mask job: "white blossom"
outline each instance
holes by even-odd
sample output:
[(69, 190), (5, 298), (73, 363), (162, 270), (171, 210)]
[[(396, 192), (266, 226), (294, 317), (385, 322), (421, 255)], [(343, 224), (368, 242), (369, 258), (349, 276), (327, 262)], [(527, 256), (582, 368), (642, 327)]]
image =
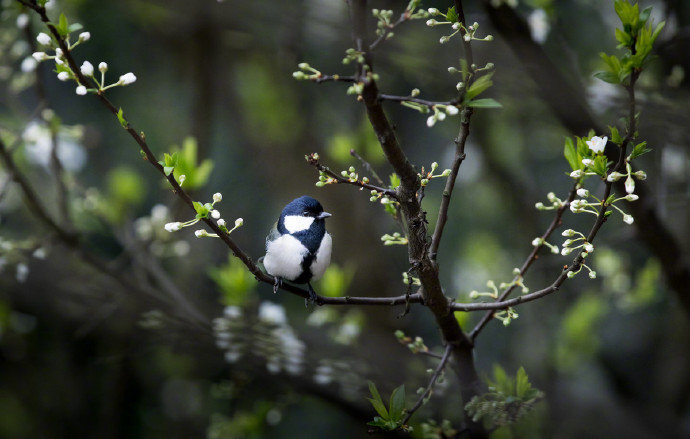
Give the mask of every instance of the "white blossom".
[(85, 95), (87, 94), (87, 90), (85, 86), (81, 85), (79, 85), (76, 89), (76, 94), (81, 95)]
[(625, 189), (628, 194), (632, 194), (634, 191), (635, 187), (635, 183), (632, 177), (630, 176), (628, 176), (625, 182)]
[(240, 307), (236, 306), (226, 306), (224, 310), (224, 316), (229, 319), (236, 319), (241, 317), (242, 315), (242, 310)]
[(43, 45), (50, 45), (52, 40), (51, 41), (51, 37), (45, 33), (42, 32), (38, 34), (37, 38), (36, 38), (39, 43)]
[(80, 68), (81, 73), (86, 76), (92, 76), (94, 71), (94, 68), (92, 64), (88, 61), (84, 61)]
[(597, 136), (593, 136), (590, 140), (586, 141), (587, 146), (588, 145), (589, 149), (596, 153), (601, 153), (604, 151), (606, 144), (608, 140), (607, 135), (602, 138)]
[(59, 73), (58, 72), (57, 78), (61, 81), (65, 81), (69, 80), (70, 77), (68, 72), (64, 71), (63, 71)]
[(123, 85), (127, 85), (131, 84), (135, 82), (137, 78), (136, 77), (132, 72), (130, 72), (123, 75), (119, 78), (118, 84)]
[(459, 111), (457, 107), (452, 105), (450, 105), (446, 107), (446, 110), (447, 114), (452, 115), (457, 115)]
[(595, 279), (597, 275), (595, 271), (590, 271), (589, 274), (590, 279)]
[(104, 73), (108, 70), (108, 66), (106, 62), (100, 62), (98, 66), (99, 71), (103, 73)]
[(182, 227), (182, 223), (180, 222), (169, 222), (171, 223), (166, 223), (164, 227), (166, 231), (170, 232), (179, 231)]
[(639, 196), (635, 194), (628, 194), (628, 195), (624, 197), (624, 199), (630, 202), (637, 201), (639, 198)]
[(61, 48), (56, 48), (55, 51), (55, 56), (57, 57), (61, 57), (63, 56), (63, 52)]
[(221, 215), (219, 211), (215, 209), (211, 211), (211, 214), (212, 218), (217, 219), (219, 219)]
[(80, 33), (78, 39), (85, 42), (89, 40), (91, 37), (91, 36), (90, 32), (87, 31), (85, 32)]
[(32, 56), (36, 61), (40, 62), (49, 59), (49, 56), (44, 52), (34, 52), (32, 55)]
[(627, 214), (626, 213), (623, 217), (623, 221), (628, 224), (633, 224), (634, 220), (634, 219), (631, 215)]
[(220, 227), (226, 226), (226, 223), (224, 219), (220, 218), (219, 220), (218, 218), (217, 225)]
[(576, 170), (572, 172), (571, 171), (570, 177), (573, 178), (581, 178), (584, 174), (585, 173), (581, 170)]
[(594, 251), (594, 246), (590, 243), (585, 243), (583, 248), (586, 252), (591, 253)]
[(213, 195), (213, 202), (216, 203), (221, 202), (222, 200), (222, 194), (219, 192), (218, 192)]
[(577, 195), (581, 197), (585, 198), (589, 196), (589, 192), (587, 189), (581, 188), (577, 190)]
[(32, 255), (34, 258), (42, 260), (46, 258), (47, 254), (47, 252), (45, 248), (43, 247), (38, 247), (32, 254)]
[(587, 167), (591, 166), (591, 165), (595, 162), (591, 159), (584, 158), (586, 159), (582, 159), (582, 164), (586, 166)]
[(263, 322), (280, 326), (286, 324), (287, 322), (286, 314), (284, 309), (281, 305), (273, 303), (274, 302), (265, 301), (260, 304), (258, 312), (258, 318)]

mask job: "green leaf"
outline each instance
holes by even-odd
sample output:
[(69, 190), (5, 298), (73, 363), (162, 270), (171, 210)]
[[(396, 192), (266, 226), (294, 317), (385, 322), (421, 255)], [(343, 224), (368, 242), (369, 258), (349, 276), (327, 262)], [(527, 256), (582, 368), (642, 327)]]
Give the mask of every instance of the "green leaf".
[(397, 421), (401, 420), (404, 409), (405, 401), (405, 389), (404, 384), (393, 390), (390, 399), (389, 407), (390, 411), (390, 419), (393, 421)]
[(651, 151), (652, 150), (646, 147), (647, 143), (645, 140), (644, 142), (637, 144), (633, 149), (633, 150), (630, 155), (630, 160), (634, 159), (638, 157)]
[(653, 7), (651, 6), (650, 6), (646, 8), (639, 14), (639, 22), (643, 24), (647, 23), (646, 22), (649, 18)]
[(123, 114), (123, 111), (121, 107), (118, 111), (117, 116), (118, 119), (122, 127), (126, 129), (128, 125), (128, 124)]
[(665, 26), (665, 21), (663, 21), (659, 23), (654, 30), (651, 36), (651, 40), (652, 44), (656, 39), (661, 31)]
[(469, 102), (466, 104), (470, 107), (477, 108), (502, 108), (502, 104), (495, 100), (491, 98), (485, 98), (481, 99), (476, 99)]
[(491, 78), (493, 76), (493, 72), (488, 74), (480, 77), (475, 80), (470, 86), (465, 95), (465, 102), (468, 102), (481, 93), (486, 90), (493, 85)]
[(68, 33), (70, 33), (78, 31), (82, 29), (83, 29), (83, 25), (79, 23), (74, 23), (68, 26)]
[(573, 170), (577, 170), (582, 168), (582, 163), (580, 159), (576, 149), (571, 138), (566, 138), (565, 143), (564, 151), (564, 155), (569, 164)]
[(164, 168), (164, 172), (166, 176), (168, 176), (174, 171), (174, 167), (172, 166), (165, 166)]
[(620, 146), (622, 144), (623, 140), (623, 139), (620, 135), (618, 130), (617, 127), (613, 126), (609, 126), (609, 127), (611, 134), (611, 141), (616, 144)]
[(531, 384), (529, 382), (528, 377), (522, 365), (518, 370), (516, 376), (516, 396), (521, 399), (525, 397), (531, 388)]
[(603, 178), (605, 178), (608, 171), (609, 162), (607, 161), (606, 156), (602, 155), (597, 155), (594, 160), (593, 164), (590, 166), (590, 170), (594, 172)]
[(62, 14), (60, 14), (58, 26), (57, 24), (56, 29), (61, 36), (64, 37), (68, 35), (69, 33), (69, 24), (67, 19), (63, 12)]
[(455, 10), (454, 6), (448, 9), (446, 16), (448, 21), (452, 23), (457, 22), (459, 21), (459, 17)]
[(203, 218), (207, 217), (210, 210), (203, 204), (202, 203), (197, 201), (193, 201), (193, 206), (194, 208), (197, 213), (197, 218)]
[(369, 380), (368, 384), (370, 392), (373, 397), (368, 399), (374, 408), (381, 417), (385, 420), (389, 420), (390, 418), (389, 414), (374, 383)]
[(400, 177), (395, 173), (394, 173), (390, 175), (390, 189), (396, 189), (401, 183)]
[(616, 74), (611, 72), (602, 71), (594, 74), (593, 76), (608, 83), (615, 84), (620, 84), (621, 82), (619, 75)]

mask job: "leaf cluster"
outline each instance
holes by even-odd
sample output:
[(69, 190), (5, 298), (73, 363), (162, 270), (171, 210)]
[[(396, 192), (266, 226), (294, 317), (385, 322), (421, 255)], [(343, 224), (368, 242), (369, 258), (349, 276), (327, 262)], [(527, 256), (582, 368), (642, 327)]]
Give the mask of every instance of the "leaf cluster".
[(494, 380), (486, 379), (490, 390), (485, 394), (473, 397), (465, 406), (467, 412), (475, 422), (483, 421), (488, 428), (495, 428), (513, 423), (531, 411), (534, 406), (544, 397), (543, 392), (533, 388), (523, 367), (518, 370), (515, 378), (508, 376), (504, 369), (498, 365), (494, 365)]
[(623, 48), (627, 50), (623, 56), (609, 55), (602, 53), (600, 55), (605, 64), (606, 70), (595, 73), (595, 77), (613, 84), (629, 85), (631, 75), (642, 70), (651, 60), (650, 54), (654, 42), (665, 25), (663, 21), (654, 26), (649, 21), (652, 7), (645, 8), (641, 13), (637, 3), (632, 4), (626, 0), (616, 0), (614, 8), (624, 28), (615, 30), (615, 36), (619, 43), (618, 48)]
[(401, 428), (406, 429), (403, 423), (405, 411), (405, 389), (404, 384), (394, 389), (391, 395), (388, 408), (387, 409), (374, 382), (369, 381), (369, 388), (372, 398), (368, 399), (376, 411), (380, 415), (375, 417), (373, 421), (369, 421), (367, 425), (388, 431), (393, 431)]

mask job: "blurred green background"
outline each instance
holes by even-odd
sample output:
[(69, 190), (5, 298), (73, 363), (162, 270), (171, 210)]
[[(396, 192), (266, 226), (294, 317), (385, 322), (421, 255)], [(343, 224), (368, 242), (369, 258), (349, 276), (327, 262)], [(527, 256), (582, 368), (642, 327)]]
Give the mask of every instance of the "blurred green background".
[[(74, 228), (83, 236), (79, 252), (62, 243), (29, 212), (4, 168), (0, 175), (0, 437), (208, 438), (367, 437), (365, 422), (373, 417), (365, 381), (374, 380), (385, 395), (404, 381), (410, 406), (435, 362), (411, 353), (392, 336), (396, 328), (423, 339), (433, 351), (443, 350), (430, 314), (418, 306), (401, 319), (396, 308), (305, 308), (301, 299), (257, 283), (217, 240), (195, 239), (192, 227), (173, 234), (163, 231), (164, 223), (192, 218), (137, 150), (137, 146), (95, 98), (75, 95), (74, 84), (57, 81), (49, 61), (32, 71), (25, 31), (17, 27), (18, 4), (3, 0), (0, 34), (0, 126), (6, 143), (18, 140), (15, 158), (51, 213), (58, 217), (58, 192), (45, 143), (47, 125), (37, 113), (36, 74), (60, 123), (58, 142)], [(318, 175), (303, 156), (316, 151), (335, 172), (353, 165), (366, 172), (348, 152), (354, 148), (387, 181), (390, 172), (360, 104), (345, 92), (346, 84), (296, 82), (291, 74), (305, 61), (325, 73), (352, 74), (340, 61), (352, 43), (347, 3), (341, 0), (168, 1), (57, 0), (50, 17), (62, 12), (91, 32), (91, 40), (74, 50), (75, 59), (109, 63), (109, 82), (130, 71), (139, 79), (132, 85), (107, 91), (158, 156), (176, 150), (186, 153), (187, 185), (194, 199), (206, 202), (218, 191), (224, 200), (216, 206), (230, 225), (240, 216), (245, 222), (232, 236), (256, 261), (263, 254), (265, 236), (285, 203), (302, 194), (315, 196), (333, 216), (327, 224), (334, 240), (333, 267), (315, 289), (325, 295), (400, 296), (408, 257), (403, 246), (381, 246), (380, 235), (398, 231), (390, 216), (366, 194), (345, 186), (314, 187)], [(668, 288), (661, 261), (639, 238), (646, 230), (626, 225), (614, 214), (599, 236), (593, 262), (597, 280), (580, 276), (549, 297), (517, 308), (520, 316), (507, 328), (493, 321), (476, 341), (476, 364), (483, 375), (500, 363), (510, 375), (524, 365), (533, 384), (547, 395), (536, 411), (499, 437), (675, 438), (690, 437), (690, 311), (680, 305), (689, 288)], [(484, 290), (487, 279), (508, 282), (552, 217), (533, 208), (551, 190), (564, 199), (571, 184), (562, 152), (564, 138), (573, 134), (546, 104), (524, 63), (489, 21), (483, 1), (467, 1), (466, 18), (497, 38), (492, 43), (474, 43), (476, 63), (495, 63), (494, 86), (486, 94), (502, 102), (503, 109), (476, 111), (439, 256), (441, 275), (448, 295), (467, 303), (470, 290)], [(681, 0), (640, 3), (654, 6), (653, 21), (667, 20), (656, 60), (639, 80), (640, 136), (655, 150), (638, 161), (647, 174), (648, 203), (671, 232), (687, 263), (690, 246), (690, 168), (688, 90), (690, 4)], [(602, 67), (597, 53), (615, 51), (613, 2), (588, 0), (520, 1), (515, 10), (602, 127), (614, 124), (625, 114), (625, 94), (591, 76)], [(422, 20), (404, 24), (373, 56), (382, 92), (403, 95), (418, 87), (424, 98), (443, 101), (454, 97), (456, 79), (446, 69), (458, 63), (460, 43), (437, 44), (444, 30), (426, 27)], [(449, 117), (429, 130), (424, 116), (391, 102), (385, 106), (407, 154), (416, 166), (450, 168), (460, 118)], [(450, 374), (415, 420), (460, 421), (462, 412), (454, 376)], [(550, 284), (570, 258), (544, 254), (525, 280), (532, 291)], [(433, 227), (443, 181), (431, 181), (423, 203)], [(590, 219), (566, 214), (565, 226), (584, 230)], [(401, 11), (408, 2), (374, 1), (369, 7)], [(457, 315), (469, 331), (482, 313)], [(446, 9), (449, 2), (425, 1), (422, 6)], [(45, 30), (31, 14), (30, 34)]]

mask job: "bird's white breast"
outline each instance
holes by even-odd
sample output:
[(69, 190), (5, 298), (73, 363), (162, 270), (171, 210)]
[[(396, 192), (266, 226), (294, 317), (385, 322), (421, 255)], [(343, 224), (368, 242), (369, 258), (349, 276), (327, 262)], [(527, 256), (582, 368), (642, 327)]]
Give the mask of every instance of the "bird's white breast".
[(285, 227), (291, 235), (292, 234), (305, 230), (309, 229), (315, 219), (314, 217), (308, 216), (290, 215), (286, 215), (283, 221)]
[(317, 251), (315, 259), (312, 263), (311, 268), (312, 276), (313, 274), (312, 280), (317, 280), (321, 278), (329, 264), (330, 264), (332, 247), (332, 239), (330, 233), (325, 233), (325, 234)]
[[(302, 268), (301, 263), (308, 250), (298, 239), (291, 235), (287, 234), (281, 236), (274, 240), (267, 242), (267, 251), (264, 260), (264, 265), (266, 270), (269, 275), (280, 277), (290, 281), (295, 280), (302, 272)], [(329, 243), (328, 258), (330, 262), (330, 245)], [(321, 245), (320, 250), (323, 246), (323, 241)]]

